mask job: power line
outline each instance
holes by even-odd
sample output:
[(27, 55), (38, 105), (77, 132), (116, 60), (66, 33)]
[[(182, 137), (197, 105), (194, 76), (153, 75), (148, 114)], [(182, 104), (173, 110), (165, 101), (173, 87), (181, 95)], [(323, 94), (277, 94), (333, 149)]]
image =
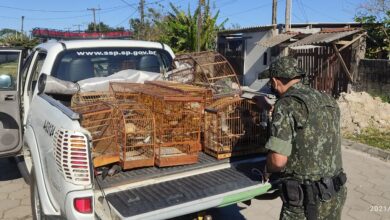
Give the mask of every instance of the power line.
[(12, 17), (4, 16), (0, 16), (0, 18), (8, 19), (12, 19), (15, 20), (15, 19), (19, 20), (21, 18)]
[(135, 9), (133, 13), (132, 13), (127, 17), (119, 23), (116, 25), (114, 26), (117, 27), (122, 24), (126, 21), (130, 19), (138, 10), (137, 8), (136, 11)]
[(294, 18), (295, 18), (303, 23), (305, 23), (303, 22), (309, 23), (303, 19), (300, 17), (299, 17), (293, 12), (292, 14)]
[(136, 9), (135, 4), (131, 4), (124, 0), (121, 0), (121, 2), (125, 3), (127, 5), (132, 8)]
[[(0, 5), (0, 8), (3, 8), (17, 10), (24, 11), (37, 12), (54, 13), (76, 13), (85, 12), (85, 10), (53, 10), (35, 9), (30, 9), (15, 7), (8, 6), (2, 5)], [(104, 10), (109, 10), (123, 8), (122, 4), (121, 6), (115, 6), (108, 8), (102, 9), (100, 10), (106, 11)]]
[(315, 9), (310, 7), (310, 6), (307, 5), (302, 3), (305, 7), (319, 14), (323, 15), (323, 16), (339, 22), (344, 22), (340, 20), (331, 16), (330, 16), (327, 14)]
[[(257, 6), (258, 7), (252, 7), (252, 8), (241, 11), (231, 14), (224, 16), (220, 17), (223, 18), (230, 17), (236, 15), (251, 11), (257, 10), (257, 9), (265, 7), (272, 5), (272, 2), (265, 4)], [(279, 2), (281, 0), (277, 1)]]
[(298, 5), (301, 11), (306, 23), (310, 22), (307, 20), (309, 20), (304, 7), (302, 1), (303, 0), (298, 0), (297, 3), (298, 1)]
[(65, 20), (79, 18), (88, 17), (91, 15), (89, 14), (84, 14), (86, 15), (74, 16), (64, 17), (60, 17), (44, 18), (30, 18), (27, 20), (35, 20), (39, 21), (39, 20), (43, 21), (48, 20)]

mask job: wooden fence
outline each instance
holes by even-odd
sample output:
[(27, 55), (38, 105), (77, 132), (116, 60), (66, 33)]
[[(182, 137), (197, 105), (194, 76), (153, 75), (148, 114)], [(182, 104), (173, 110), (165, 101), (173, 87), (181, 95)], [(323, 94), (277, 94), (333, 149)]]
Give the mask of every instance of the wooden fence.
[[(348, 88), (349, 81), (344, 70), (341, 65), (341, 63), (336, 54), (331, 46), (324, 46), (315, 48), (294, 50), (290, 49), (289, 54), (293, 56), (298, 59), (299, 65), (306, 73), (308, 75), (308, 79), (310, 86), (320, 91), (322, 91), (332, 95), (336, 97), (342, 92), (346, 92)], [(351, 48), (347, 48), (340, 52), (348, 68), (350, 68), (351, 52)]]

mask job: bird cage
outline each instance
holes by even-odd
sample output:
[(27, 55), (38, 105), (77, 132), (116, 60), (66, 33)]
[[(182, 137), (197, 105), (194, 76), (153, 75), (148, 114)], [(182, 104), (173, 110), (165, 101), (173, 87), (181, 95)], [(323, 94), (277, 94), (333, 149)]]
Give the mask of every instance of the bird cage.
[(113, 95), (118, 102), (122, 102), (127, 103), (132, 102), (136, 103), (139, 98), (139, 94), (131, 88), (135, 86), (142, 85), (140, 84), (132, 83), (114, 82), (110, 82), (110, 93), (113, 94)]
[(80, 123), (82, 127), (89, 131), (92, 137), (92, 144), (93, 146), (92, 155), (94, 167), (98, 167), (117, 162), (119, 161), (119, 148), (117, 144), (116, 133), (114, 126), (116, 122), (115, 114), (113, 107), (105, 103), (101, 102), (94, 102), (96, 103), (77, 105), (73, 106), (72, 110), (80, 114), (81, 116)]
[(212, 90), (214, 98), (219, 98), (229, 96), (233, 96), (241, 94), (240, 83), (234, 70), (228, 61), (220, 54), (216, 52), (208, 51), (209, 52), (190, 53), (179, 55), (174, 59), (173, 63), (175, 68), (168, 77), (169, 80), (178, 81), (183, 78), (188, 79), (184, 83), (205, 87)]
[(249, 154), (265, 152), (264, 143), (265, 145), (265, 135), (266, 131), (260, 126), (260, 112), (257, 111), (257, 106), (252, 101), (236, 97), (225, 97), (216, 101), (205, 109), (205, 114), (204, 151), (218, 159), (222, 159), (234, 156), (248, 155)]
[(120, 161), (123, 169), (130, 169), (140, 167), (153, 166), (155, 153), (154, 145), (155, 139), (155, 124), (153, 115), (151, 111), (143, 105), (132, 102), (130, 103), (122, 103), (118, 105), (119, 118), (118, 123), (118, 141), (120, 148)]
[(212, 102), (212, 96), (213, 98), (212, 91), (209, 89), (204, 88), (197, 86), (191, 85), (177, 82), (169, 81), (146, 81), (145, 84), (150, 84), (169, 89), (171, 89), (182, 92), (195, 97), (202, 97), (205, 105), (206, 106)]
[(160, 167), (196, 163), (198, 159), (198, 153), (200, 150), (200, 127), (202, 122), (203, 98), (172, 89), (150, 84), (116, 83), (111, 87), (114, 93), (126, 91), (130, 93), (139, 95), (138, 101), (151, 109), (155, 118), (155, 123), (156, 137), (155, 142), (156, 146), (155, 155), (155, 164)]
[(83, 104), (88, 104), (95, 103), (100, 101), (109, 103), (113, 103), (116, 101), (114, 95), (110, 92), (81, 92), (83, 93), (78, 93), (72, 96), (71, 105), (71, 106), (75, 106)]

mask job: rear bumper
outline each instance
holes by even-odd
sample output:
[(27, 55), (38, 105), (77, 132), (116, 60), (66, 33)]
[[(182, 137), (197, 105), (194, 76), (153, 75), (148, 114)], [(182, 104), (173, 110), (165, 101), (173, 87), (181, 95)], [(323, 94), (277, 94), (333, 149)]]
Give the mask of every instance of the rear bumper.
[[(88, 197), (92, 197), (92, 199), (94, 195), (92, 190), (84, 190), (82, 191), (73, 191), (68, 193), (65, 200), (65, 207), (66, 219), (69, 220), (94, 220), (94, 212), (93, 212), (89, 214), (83, 214), (76, 211), (74, 207), (74, 199), (77, 198)], [(93, 210), (95, 210), (95, 206), (93, 203)]]

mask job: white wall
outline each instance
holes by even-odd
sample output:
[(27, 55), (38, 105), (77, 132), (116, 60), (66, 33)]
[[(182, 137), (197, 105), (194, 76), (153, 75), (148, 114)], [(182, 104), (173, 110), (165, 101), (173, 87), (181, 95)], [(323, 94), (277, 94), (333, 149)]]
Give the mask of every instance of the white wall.
[[(246, 38), (245, 48), (244, 69), (243, 74), (244, 72), (244, 85), (247, 86), (257, 79), (259, 73), (268, 67), (270, 60), (270, 50), (267, 48), (258, 45), (255, 43), (261, 40), (273, 36), (271, 35), (272, 31), (270, 30), (268, 31), (260, 32), (244, 33), (244, 37)], [(264, 53), (267, 52), (267, 65), (263, 65)]]

